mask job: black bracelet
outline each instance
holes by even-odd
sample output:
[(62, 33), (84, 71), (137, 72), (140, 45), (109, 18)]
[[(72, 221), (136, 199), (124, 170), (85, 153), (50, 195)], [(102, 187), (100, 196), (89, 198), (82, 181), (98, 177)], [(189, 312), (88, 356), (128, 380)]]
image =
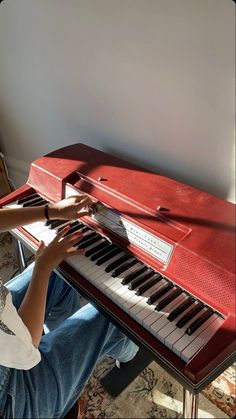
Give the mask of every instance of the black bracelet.
[(49, 215), (48, 209), (48, 205), (47, 203), (44, 207), (44, 212), (46, 220), (49, 221), (50, 220)]

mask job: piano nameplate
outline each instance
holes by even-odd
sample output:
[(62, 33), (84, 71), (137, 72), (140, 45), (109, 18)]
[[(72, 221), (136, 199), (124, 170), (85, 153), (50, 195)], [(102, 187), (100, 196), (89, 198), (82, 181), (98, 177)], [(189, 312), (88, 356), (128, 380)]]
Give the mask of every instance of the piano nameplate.
[[(94, 219), (114, 233), (125, 239), (130, 243), (135, 245), (153, 257), (154, 257), (164, 264), (166, 264), (169, 262), (171, 255), (173, 251), (173, 245), (170, 244), (147, 231), (128, 220), (122, 217), (119, 213), (114, 210), (107, 208), (104, 204), (100, 203), (96, 208), (96, 212), (92, 216)], [(80, 195), (85, 193), (77, 189), (76, 190), (70, 186), (66, 184), (65, 191), (65, 198), (76, 194)]]

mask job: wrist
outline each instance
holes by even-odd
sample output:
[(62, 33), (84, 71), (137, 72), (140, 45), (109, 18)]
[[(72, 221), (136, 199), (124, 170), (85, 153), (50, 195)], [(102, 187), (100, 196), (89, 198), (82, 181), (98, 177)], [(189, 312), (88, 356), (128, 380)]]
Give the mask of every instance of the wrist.
[(50, 276), (53, 269), (54, 268), (50, 268), (43, 260), (41, 262), (40, 259), (36, 259), (34, 269), (34, 273), (36, 273), (41, 276), (41, 274), (43, 274), (46, 280)]
[(52, 204), (46, 204), (44, 207), (44, 212), (45, 218), (47, 221), (51, 221), (52, 220), (57, 219), (57, 211), (53, 206)]

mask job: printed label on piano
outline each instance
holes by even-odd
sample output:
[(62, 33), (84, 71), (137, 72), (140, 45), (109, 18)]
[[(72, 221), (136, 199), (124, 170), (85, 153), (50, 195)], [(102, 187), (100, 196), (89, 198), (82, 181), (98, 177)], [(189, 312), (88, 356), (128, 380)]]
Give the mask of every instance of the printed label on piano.
[[(101, 203), (98, 204), (96, 212), (92, 215), (94, 219), (113, 232), (124, 238), (129, 242), (137, 246), (147, 253), (156, 258), (164, 264), (167, 264), (169, 261), (173, 250), (173, 246), (161, 239), (146, 231), (140, 227), (136, 225), (130, 221), (124, 218), (118, 213), (113, 210), (109, 209)], [(69, 185), (66, 185), (65, 190), (65, 196), (68, 197), (75, 194), (79, 195), (83, 194), (83, 192), (70, 187)]]

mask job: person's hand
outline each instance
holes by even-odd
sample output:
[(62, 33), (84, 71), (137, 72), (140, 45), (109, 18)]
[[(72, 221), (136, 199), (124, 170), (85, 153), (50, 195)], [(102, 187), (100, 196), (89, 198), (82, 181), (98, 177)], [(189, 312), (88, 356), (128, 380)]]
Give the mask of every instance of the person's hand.
[(58, 202), (59, 203), (49, 205), (48, 212), (49, 210), (49, 218), (52, 219), (73, 220), (89, 214), (88, 210), (92, 203), (91, 199), (86, 195), (82, 195), (78, 196), (72, 196), (63, 200)]
[(64, 236), (69, 230), (71, 226), (67, 226), (60, 232), (57, 235), (49, 245), (45, 247), (45, 242), (41, 241), (38, 249), (35, 256), (35, 267), (39, 267), (46, 271), (51, 271), (57, 266), (65, 259), (70, 256), (83, 253), (83, 250), (78, 250), (74, 245), (80, 241), (78, 240), (84, 236), (80, 231)]

